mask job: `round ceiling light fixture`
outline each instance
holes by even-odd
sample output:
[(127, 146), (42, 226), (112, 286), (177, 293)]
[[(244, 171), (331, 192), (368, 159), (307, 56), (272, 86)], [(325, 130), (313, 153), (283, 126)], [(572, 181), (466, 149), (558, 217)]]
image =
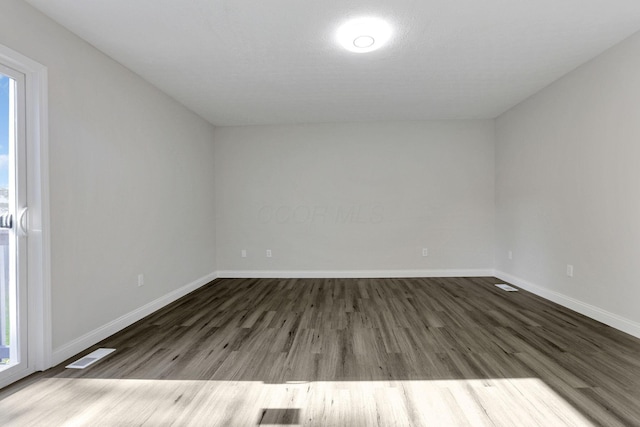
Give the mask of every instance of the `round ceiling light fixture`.
[(392, 32), (391, 28), (387, 22), (378, 18), (359, 18), (347, 22), (338, 29), (336, 37), (338, 42), (346, 49), (352, 52), (359, 53), (364, 53), (376, 50), (383, 46), (390, 39)]
[(361, 49), (369, 48), (375, 44), (375, 40), (373, 37), (364, 35), (366, 36), (360, 36), (355, 39), (354, 38), (353, 44), (356, 48)]

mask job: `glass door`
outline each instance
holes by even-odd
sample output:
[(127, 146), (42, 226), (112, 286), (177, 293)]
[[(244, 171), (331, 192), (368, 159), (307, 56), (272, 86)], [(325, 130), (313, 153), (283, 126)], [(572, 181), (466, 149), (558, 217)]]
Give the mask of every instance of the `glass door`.
[(26, 187), (24, 106), (25, 94), (24, 75), (10, 68), (0, 65), (0, 380), (26, 368), (27, 362), (27, 335), (26, 254)]

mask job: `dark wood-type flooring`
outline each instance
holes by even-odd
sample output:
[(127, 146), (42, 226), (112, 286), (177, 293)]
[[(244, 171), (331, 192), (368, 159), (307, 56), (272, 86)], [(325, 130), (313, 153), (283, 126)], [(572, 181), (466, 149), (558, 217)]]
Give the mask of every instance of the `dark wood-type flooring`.
[(640, 426), (640, 340), (524, 291), (507, 293), (495, 287), (495, 278), (416, 278), (408, 279), (219, 279), (87, 350), (84, 354), (98, 347), (116, 347), (116, 353), (84, 370), (63, 369), (63, 365), (33, 376), (0, 391), (0, 426), (187, 426), (311, 425), (316, 426), (456, 426), (460, 425), (513, 426), (562, 426), (567, 425)]

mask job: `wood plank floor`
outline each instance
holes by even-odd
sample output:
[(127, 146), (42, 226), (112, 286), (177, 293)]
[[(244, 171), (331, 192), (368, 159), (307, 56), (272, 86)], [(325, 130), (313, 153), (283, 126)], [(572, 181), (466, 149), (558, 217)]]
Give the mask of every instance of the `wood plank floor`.
[(523, 291), (510, 293), (497, 289), (493, 278), (408, 279), (224, 279), (213, 282), (95, 346), (117, 348), (111, 356), (84, 370), (64, 370), (63, 365), (33, 376), (0, 391), (0, 426), (240, 426), (263, 425), (347, 426), (590, 426), (640, 426), (640, 340)]

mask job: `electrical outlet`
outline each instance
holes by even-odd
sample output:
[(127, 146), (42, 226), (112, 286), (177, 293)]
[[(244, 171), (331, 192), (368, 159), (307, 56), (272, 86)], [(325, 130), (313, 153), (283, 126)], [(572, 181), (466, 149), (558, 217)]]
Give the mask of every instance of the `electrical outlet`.
[(510, 249), (510, 251), (508, 251), (508, 259), (511, 260), (513, 259), (513, 253)]
[(422, 248), (422, 255), (423, 257), (427, 257), (428, 255), (428, 248)]
[(567, 265), (566, 270), (566, 275), (569, 277), (573, 277), (574, 275), (574, 266), (572, 265)]
[(269, 249), (267, 249), (266, 252), (266, 256), (267, 258), (271, 258), (272, 256), (272, 251)]
[(139, 274), (138, 277), (138, 287), (140, 287), (144, 285), (144, 276), (143, 274)]
[(241, 256), (242, 258), (246, 258), (247, 256), (247, 252), (244, 248), (242, 251), (241, 249)]

